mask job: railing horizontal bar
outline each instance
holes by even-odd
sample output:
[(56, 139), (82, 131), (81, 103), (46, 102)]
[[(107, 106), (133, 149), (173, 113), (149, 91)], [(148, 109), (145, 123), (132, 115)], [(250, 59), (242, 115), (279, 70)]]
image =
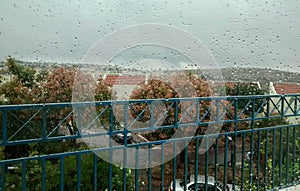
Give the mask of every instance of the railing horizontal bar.
[[(200, 135), (189, 137), (174, 138), (166, 140), (152, 141), (134, 144), (130, 144), (126, 146), (129, 148), (134, 147), (140, 146), (139, 147), (152, 145), (156, 145), (158, 146), (162, 144), (170, 143), (174, 142), (183, 141), (194, 140), (204, 138), (217, 138), (223, 136), (227, 136), (234, 135), (234, 133), (241, 134), (252, 133), (250, 132), (264, 131), (277, 130), (282, 128), (293, 127), (300, 127), (300, 123), (296, 125), (291, 125), (275, 126), (271, 127), (259, 128), (251, 130), (251, 129), (247, 130), (243, 130), (236, 132), (226, 132), (217, 134), (201, 135)], [(118, 145), (120, 146), (107, 147), (88, 150), (74, 151), (70, 152), (58, 153), (46, 155), (37, 156), (12, 159), (4, 160), (0, 161), (0, 165), (3, 164), (15, 163), (20, 162), (24, 160), (40, 160), (44, 158), (48, 159), (53, 158), (58, 158), (64, 156), (71, 156), (79, 154), (77, 153), (84, 154), (89, 154), (94, 152), (98, 152), (112, 150), (124, 149), (124, 145)]]
[[(81, 133), (74, 135), (59, 136), (55, 137), (51, 137), (43, 138), (43, 137), (35, 139), (31, 139), (19, 140), (12, 141), (0, 142), (0, 146), (5, 146), (21, 144), (25, 144), (37, 142), (48, 142), (53, 141), (66, 140), (84, 138), (92, 137), (109, 135), (109, 133), (107, 132), (95, 132), (97, 133), (89, 132), (92, 134), (85, 134)], [(236, 121), (234, 120), (226, 120), (228, 121), (208, 122), (202, 123), (198, 122), (197, 124), (193, 123), (182, 124), (166, 126), (162, 126), (158, 129), (166, 129), (181, 128), (195, 126), (213, 125), (223, 123), (228, 123)], [(151, 127), (146, 127), (144, 128), (135, 129), (131, 129), (127, 132), (137, 133), (145, 131), (153, 130), (153, 128)], [(123, 134), (127, 131), (123, 130), (115, 130), (110, 133), (114, 135), (121, 133)], [(267, 119), (280, 118), (282, 117), (280, 116), (273, 116), (271, 117), (257, 118), (257, 120)], [(238, 122), (248, 121), (248, 119), (239, 119)], [(242, 133), (246, 131), (252, 131), (250, 130), (239, 130), (238, 133)], [(274, 126), (275, 128), (284, 127), (288, 126), (289, 125), (281, 126), (283, 125), (279, 126)], [(256, 131), (260, 129), (261, 128), (255, 128), (254, 131)], [(265, 129), (268, 127), (265, 127), (261, 129)], [(300, 126), (300, 124), (298, 125), (295, 126)]]
[[(20, 180), (23, 190), (30, 189), (31, 164), (41, 164), (41, 184), (43, 190), (47, 190), (48, 180), (51, 176), (48, 169), (48, 163), (60, 161), (59, 171), (60, 189), (64, 190), (68, 185), (67, 160), (77, 156), (77, 186), (77, 190), (84, 189), (85, 176), (85, 154), (93, 154), (93, 189), (97, 190), (101, 183), (98, 164), (98, 154), (102, 152), (109, 153), (109, 172), (107, 178), (109, 182), (108, 190), (114, 190), (112, 177), (114, 172), (112, 161), (114, 153), (123, 152), (123, 166), (130, 162), (127, 149), (134, 148), (138, 150), (146, 148), (158, 150), (161, 154), (162, 165), (157, 169), (149, 167), (147, 175), (136, 169), (134, 175), (135, 184), (134, 189), (139, 191), (143, 187), (150, 189), (166, 189), (166, 184), (171, 185), (169, 178), (173, 180), (172, 187), (178, 185), (179, 178), (188, 183), (190, 173), (200, 173), (205, 174), (205, 186), (208, 190), (209, 176), (213, 176), (222, 183), (222, 189), (230, 180), (234, 187), (239, 186), (242, 181), (242, 190), (255, 189), (263, 190), (284, 188), (300, 184), (298, 179), (300, 159), (299, 161), (298, 133), (300, 129), (300, 124), (290, 124), (282, 125), (278, 123), (265, 125), (263, 119), (284, 119), (291, 117), (300, 116), (299, 94), (291, 94), (289, 95), (264, 95), (250, 96), (181, 98), (91, 102), (57, 103), (17, 105), (1, 105), (0, 109), (2, 129), (0, 143), (2, 147), (41, 143), (71, 140), (78, 143), (83, 142), (85, 138), (93, 138), (106, 139), (109, 145), (98, 148), (79, 147), (72, 151), (65, 152), (61, 151), (45, 155), (28, 156), (12, 159), (0, 160), (1, 182), (0, 188), (4, 189), (9, 179), (7, 174), (20, 171)], [(222, 130), (208, 134), (180, 137), (163, 138), (158, 140), (142, 142), (134, 139), (136, 134), (153, 132), (157, 130), (175, 130), (184, 131), (190, 128), (206, 128), (223, 124), (222, 129), (230, 125), (226, 133)], [(13, 115), (22, 116), (26, 126), (34, 117), (34, 126), (41, 129), (41, 135), (37, 134), (30, 135), (31, 139), (20, 136), (11, 141), (6, 138), (23, 129), (15, 130), (19, 127), (17, 122), (10, 124), (13, 119)], [(91, 107), (110, 108), (99, 113), (97, 117), (89, 119), (88, 113)], [(121, 179), (123, 179), (123, 190), (131, 184), (131, 178), (127, 177), (127, 169), (123, 167)], [(162, 115), (157, 117), (152, 103), (165, 102), (165, 108), (158, 108)], [(184, 148), (182, 155), (177, 157), (174, 152), (180, 144), (188, 145), (191, 141), (192, 145)], [(212, 150), (216, 153), (202, 153), (196, 149), (203, 146), (203, 141), (207, 141), (205, 145), (206, 152)], [(166, 160), (165, 152), (170, 152), (173, 158), (169, 165)], [(156, 154), (150, 149), (148, 159), (150, 165)], [(70, 135), (56, 135), (63, 132), (60, 126), (68, 130)], [(43, 110), (42, 114), (27, 116), (35, 110)], [(125, 143), (117, 143), (116, 138), (125, 137)], [(139, 166), (139, 151), (135, 157), (137, 166)], [(51, 114), (55, 112), (57, 119), (51, 121)], [(114, 106), (126, 106), (116, 111)], [(129, 133), (133, 135), (133, 141), (129, 141)], [(153, 185), (158, 180), (162, 180), (160, 185)], [(147, 122), (139, 125), (140, 120), (148, 120)], [(224, 176), (220, 179), (219, 172), (223, 172)], [(89, 125), (83, 124), (87, 121), (93, 121)], [(205, 105), (206, 101), (211, 101), (211, 105)], [(168, 146), (173, 145), (173, 153)], [(18, 114), (30, 111), (23, 116)], [(80, 118), (73, 121), (68, 121), (76, 117)], [(71, 126), (64, 126), (66, 121)], [(66, 116), (64, 111), (71, 112)], [(184, 104), (191, 106), (187, 109)], [(188, 190), (186, 184), (183, 189)], [(99, 124), (93, 122), (100, 120)], [(235, 163), (241, 164), (241, 168)], [(259, 177), (266, 173), (265, 177)], [(120, 119), (124, 120), (122, 125)], [(216, 115), (211, 114), (216, 111)], [(116, 116), (120, 113), (124, 115)], [(173, 170), (169, 175), (169, 170)], [(195, 176), (195, 181), (199, 178)], [(143, 178), (145, 182), (140, 182)]]
[(181, 98), (159, 99), (150, 99), (130, 100), (126, 100), (108, 101), (94, 102), (96, 101), (84, 102), (68, 102), (56, 103), (34, 104), (10, 105), (0, 105), (0, 110), (19, 110), (27, 108), (41, 108), (47, 106), (45, 107), (53, 108), (70, 107), (95, 106), (99, 106), (108, 105), (115, 104), (113, 105), (119, 104), (130, 103), (128, 104), (137, 103), (148, 103), (160, 101), (163, 102), (174, 102), (189, 101), (194, 100), (203, 101), (222, 100), (226, 100), (228, 101), (236, 99), (248, 99), (246, 100), (252, 99), (273, 98), (289, 97), (300, 96), (300, 94), (289, 94), (283, 95), (280, 94), (276, 95), (260, 95), (242, 96), (233, 96), (227, 97), (229, 96), (209, 97), (205, 97), (185, 98)]

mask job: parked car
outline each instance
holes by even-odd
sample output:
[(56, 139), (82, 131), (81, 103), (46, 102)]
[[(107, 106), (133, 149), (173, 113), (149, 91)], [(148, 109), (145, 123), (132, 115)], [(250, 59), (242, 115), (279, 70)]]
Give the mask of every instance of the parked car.
[[(215, 181), (215, 178), (212, 176), (208, 176), (207, 187), (209, 188), (206, 190), (211, 191), (235, 191), (240, 191), (240, 188), (236, 186), (234, 190), (232, 184), (227, 184), (225, 190), (223, 185), (224, 184), (219, 181)], [(205, 175), (198, 175), (197, 182), (195, 182), (195, 175), (190, 175), (190, 176), (186, 185), (186, 189), (189, 191), (193, 191), (196, 190), (201, 191), (205, 191), (206, 184), (205, 183)], [(176, 179), (175, 186), (175, 190), (173, 187), (173, 180), (171, 183), (169, 187), (168, 191), (183, 191), (184, 189), (184, 180), (178, 179)]]
[[(123, 145), (124, 143), (125, 145), (125, 135), (123, 133), (119, 133), (114, 135), (113, 134), (112, 139), (118, 143)], [(133, 140), (133, 137), (131, 133), (129, 133), (131, 132), (127, 133), (127, 144), (132, 144)]]
[[(118, 134), (114, 134), (112, 137), (113, 140), (120, 144), (124, 145), (125, 143), (125, 137), (124, 133), (116, 133)], [(127, 144), (132, 144), (133, 140), (133, 136), (132, 133), (128, 132), (127, 135)], [(115, 123), (114, 128), (114, 130), (124, 130), (124, 127), (119, 123)]]

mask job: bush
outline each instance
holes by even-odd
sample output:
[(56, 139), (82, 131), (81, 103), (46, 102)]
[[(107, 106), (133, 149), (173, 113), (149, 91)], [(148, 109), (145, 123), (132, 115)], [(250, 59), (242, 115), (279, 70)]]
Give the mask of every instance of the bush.
[[(99, 158), (93, 154), (82, 154), (84, 155), (73, 156), (69, 156), (64, 158), (64, 190), (73, 190), (77, 188), (78, 176), (78, 169), (77, 167), (78, 159), (80, 156), (81, 181), (81, 185), (80, 183), (81, 190), (85, 190), (89, 191), (94, 189), (94, 160), (97, 160), (97, 190), (105, 190), (109, 188), (109, 163)], [(29, 190), (42, 190), (42, 161), (38, 160), (31, 160), (26, 162), (26, 188)], [(45, 185), (47, 190), (51, 190), (55, 191), (60, 189), (60, 166), (61, 160), (57, 159), (53, 160), (46, 160), (46, 174)], [(17, 169), (16, 170), (8, 172), (5, 175), (6, 179), (5, 184), (5, 189), (8, 190), (14, 189), (17, 190), (21, 190), (22, 186), (22, 164), (18, 164), (13, 166)], [(113, 171), (112, 182), (113, 190), (122, 190), (123, 186), (123, 170), (121, 167), (113, 166)], [(131, 190), (133, 187), (133, 178), (130, 170), (126, 170), (127, 190)]]

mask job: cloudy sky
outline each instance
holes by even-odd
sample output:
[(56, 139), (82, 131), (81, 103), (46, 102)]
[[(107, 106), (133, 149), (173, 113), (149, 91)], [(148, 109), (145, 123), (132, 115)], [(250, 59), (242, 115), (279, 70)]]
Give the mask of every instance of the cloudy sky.
[[(124, 27), (146, 23), (157, 23), (176, 27), (186, 31), (201, 41), (215, 59), (220, 67), (264, 67), (300, 72), (300, 2), (296, 0), (264, 0), (260, 1), (240, 0), (233, 1), (223, 0), (160, 1), (129, 0), (109, 1), (91, 1), (59, 0), (55, 1), (7, 0), (0, 0), (0, 60), (4, 60), (7, 55), (11, 55), (17, 59), (29, 61), (74, 62), (80, 62), (97, 41)], [(158, 55), (155, 59), (161, 59)]]

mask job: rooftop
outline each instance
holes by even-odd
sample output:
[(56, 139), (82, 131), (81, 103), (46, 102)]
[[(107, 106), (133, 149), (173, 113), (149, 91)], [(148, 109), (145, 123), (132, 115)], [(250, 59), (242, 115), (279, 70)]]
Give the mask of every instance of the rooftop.
[(272, 85), (274, 86), (274, 87), (277, 94), (289, 94), (300, 93), (300, 84), (298, 83), (277, 83)]
[(136, 85), (142, 82), (145, 82), (145, 76), (121, 76), (111, 75), (107, 75), (105, 79), (108, 84), (115, 85)]

